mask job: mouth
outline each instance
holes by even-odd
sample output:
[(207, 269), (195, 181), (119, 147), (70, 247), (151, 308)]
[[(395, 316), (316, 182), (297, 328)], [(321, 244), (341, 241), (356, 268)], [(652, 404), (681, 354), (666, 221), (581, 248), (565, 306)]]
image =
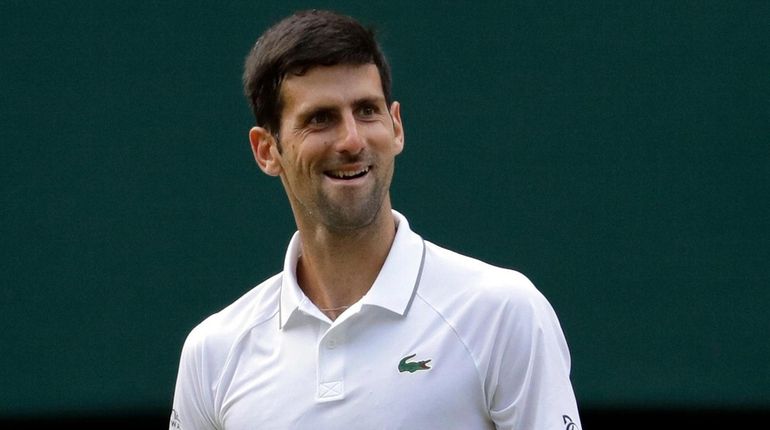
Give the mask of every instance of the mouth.
[(351, 180), (363, 177), (370, 172), (371, 166), (365, 166), (365, 167), (352, 170), (344, 169), (330, 170), (324, 171), (324, 175), (332, 179), (341, 180)]

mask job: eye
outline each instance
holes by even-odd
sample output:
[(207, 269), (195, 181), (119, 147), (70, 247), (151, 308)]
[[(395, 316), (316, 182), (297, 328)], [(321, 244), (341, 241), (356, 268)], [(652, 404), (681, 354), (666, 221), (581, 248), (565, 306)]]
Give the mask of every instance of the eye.
[(323, 125), (329, 123), (331, 120), (331, 114), (327, 111), (321, 111), (316, 113), (309, 119), (308, 123), (311, 125)]
[(377, 111), (376, 107), (369, 105), (364, 105), (366, 106), (362, 106), (359, 110), (360, 115), (363, 117), (370, 117), (375, 115)]

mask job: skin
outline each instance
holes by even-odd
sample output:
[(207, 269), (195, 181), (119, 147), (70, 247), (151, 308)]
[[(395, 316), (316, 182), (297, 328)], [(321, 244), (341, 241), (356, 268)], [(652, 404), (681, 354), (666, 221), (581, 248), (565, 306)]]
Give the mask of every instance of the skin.
[[(372, 64), (354, 65), (316, 66), (301, 75), (287, 75), (282, 84), (280, 95), (284, 103), (279, 133), (280, 141), (264, 128), (255, 127), (250, 130), (249, 136), (255, 159), (262, 171), (271, 176), (280, 177), (290, 203), (302, 241), (301, 255), (297, 269), (298, 283), (305, 294), (320, 310), (353, 304), (368, 291), (383, 265), (395, 236), (395, 225), (391, 209), (389, 190), (393, 174), (395, 157), (403, 150), (404, 138), (398, 101), (387, 106), (376, 66)], [(333, 320), (344, 310), (324, 312)]]

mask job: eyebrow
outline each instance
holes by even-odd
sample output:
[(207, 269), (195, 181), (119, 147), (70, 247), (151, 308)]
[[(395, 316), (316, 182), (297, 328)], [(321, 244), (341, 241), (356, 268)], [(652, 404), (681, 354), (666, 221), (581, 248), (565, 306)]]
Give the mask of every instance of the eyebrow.
[(370, 97), (363, 97), (354, 101), (353, 106), (358, 107), (365, 105), (369, 105), (382, 103), (387, 110), (387, 104), (384, 97), (380, 96), (372, 96)]

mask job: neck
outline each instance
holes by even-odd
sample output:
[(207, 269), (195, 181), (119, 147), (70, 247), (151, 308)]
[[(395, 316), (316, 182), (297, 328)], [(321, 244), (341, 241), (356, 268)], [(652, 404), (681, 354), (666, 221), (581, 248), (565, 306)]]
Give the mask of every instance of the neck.
[(302, 290), (310, 300), (333, 320), (351, 305), (359, 300), (371, 287), (379, 273), (389, 252), (395, 236), (395, 221), (388, 207), (387, 213), (377, 217), (372, 224), (359, 230), (344, 232), (331, 232), (325, 228), (299, 229), (302, 240), (302, 253), (297, 266), (297, 280)]

